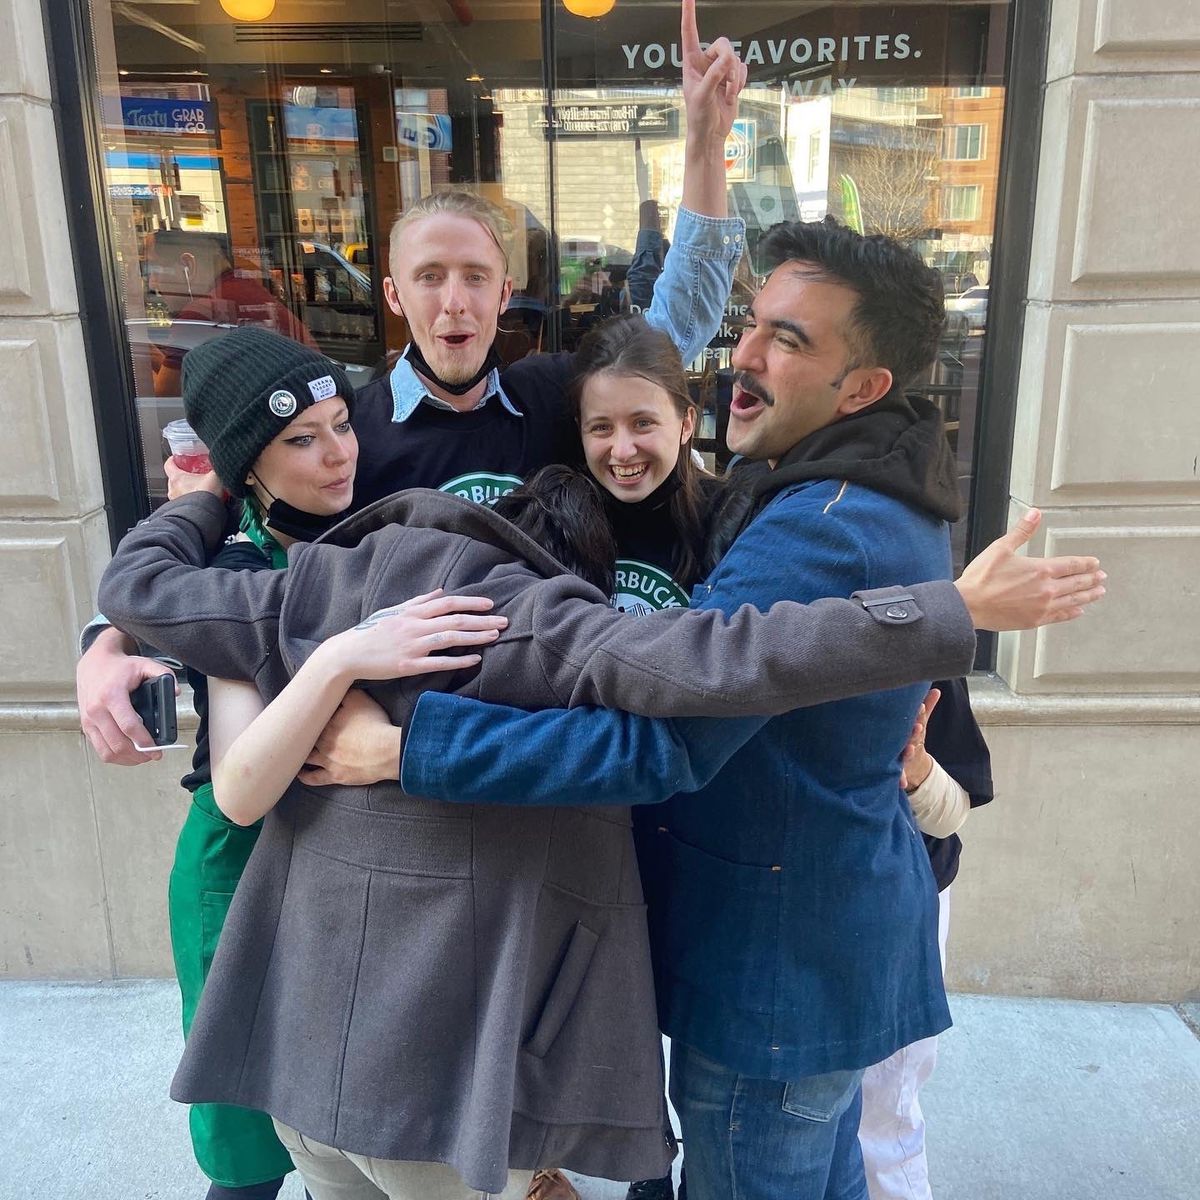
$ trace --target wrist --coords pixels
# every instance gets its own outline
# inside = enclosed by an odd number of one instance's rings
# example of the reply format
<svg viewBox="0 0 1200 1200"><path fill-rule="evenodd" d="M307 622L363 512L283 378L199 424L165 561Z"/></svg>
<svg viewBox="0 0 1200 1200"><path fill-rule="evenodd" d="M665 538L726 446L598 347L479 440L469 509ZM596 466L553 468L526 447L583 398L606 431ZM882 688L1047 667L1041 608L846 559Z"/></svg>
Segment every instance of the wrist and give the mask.
<svg viewBox="0 0 1200 1200"><path fill-rule="evenodd" d="M403 729L399 726L390 726L385 734L381 736L381 748L384 748L380 761L378 773L380 781L399 781L403 738Z"/></svg>
<svg viewBox="0 0 1200 1200"><path fill-rule="evenodd" d="M983 616L978 610L978 598L970 584L961 578L954 582L954 586L958 592L968 613L974 628L978 629L983 628L982 622Z"/></svg>
<svg viewBox="0 0 1200 1200"><path fill-rule="evenodd" d="M310 677L314 684L327 686L337 686L345 690L355 681L356 674L345 650L345 639L350 630L323 641L313 652L297 674L304 674Z"/></svg>
<svg viewBox="0 0 1200 1200"><path fill-rule="evenodd" d="M136 654L138 649L137 643L132 637L113 626L109 626L96 635L86 654L98 656L125 657Z"/></svg>
<svg viewBox="0 0 1200 1200"><path fill-rule="evenodd" d="M716 131L689 131L685 141L685 162L710 166L719 163L724 173L726 137Z"/></svg>
<svg viewBox="0 0 1200 1200"><path fill-rule="evenodd" d="M918 766L915 770L911 763L906 768L907 783L905 789L906 794L911 796L928 780L933 768L933 759L927 756L924 766Z"/></svg>

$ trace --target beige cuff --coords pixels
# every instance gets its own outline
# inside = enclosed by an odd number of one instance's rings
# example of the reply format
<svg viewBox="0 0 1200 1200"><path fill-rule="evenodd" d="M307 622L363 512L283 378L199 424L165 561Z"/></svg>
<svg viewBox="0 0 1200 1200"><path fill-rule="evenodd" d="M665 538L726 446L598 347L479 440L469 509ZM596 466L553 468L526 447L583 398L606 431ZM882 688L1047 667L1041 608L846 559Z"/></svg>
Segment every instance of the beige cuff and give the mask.
<svg viewBox="0 0 1200 1200"><path fill-rule="evenodd" d="M970 810L970 796L935 759L931 771L923 783L907 795L919 830L924 834L943 838L957 832L966 820Z"/></svg>

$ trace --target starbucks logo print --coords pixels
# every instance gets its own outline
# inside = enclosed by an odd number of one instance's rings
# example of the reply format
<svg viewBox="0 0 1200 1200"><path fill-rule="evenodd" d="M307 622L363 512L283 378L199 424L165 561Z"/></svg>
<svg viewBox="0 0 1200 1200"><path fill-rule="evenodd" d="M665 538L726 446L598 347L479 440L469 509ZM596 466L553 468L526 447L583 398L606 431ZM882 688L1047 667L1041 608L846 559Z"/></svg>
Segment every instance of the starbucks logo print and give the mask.
<svg viewBox="0 0 1200 1200"><path fill-rule="evenodd" d="M615 588L611 604L619 611L636 615L672 608L689 606L689 597L682 587L663 569L641 561L621 559L616 563Z"/></svg>
<svg viewBox="0 0 1200 1200"><path fill-rule="evenodd" d="M457 477L441 485L438 490L456 495L476 503L491 505L502 496L506 495L522 484L523 480L515 475L474 472Z"/></svg>

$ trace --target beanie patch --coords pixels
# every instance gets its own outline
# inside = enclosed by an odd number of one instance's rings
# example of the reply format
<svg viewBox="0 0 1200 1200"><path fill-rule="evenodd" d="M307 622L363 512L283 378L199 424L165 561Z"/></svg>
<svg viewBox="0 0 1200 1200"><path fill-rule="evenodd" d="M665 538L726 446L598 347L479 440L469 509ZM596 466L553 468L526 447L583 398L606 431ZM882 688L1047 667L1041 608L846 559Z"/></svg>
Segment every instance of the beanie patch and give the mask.
<svg viewBox="0 0 1200 1200"><path fill-rule="evenodd" d="M268 405L272 413L281 418L288 418L296 413L298 406L298 401L293 393L285 389L278 389L271 394L268 400Z"/></svg>
<svg viewBox="0 0 1200 1200"><path fill-rule="evenodd" d="M320 402L336 395L338 391L338 385L331 375L326 375L307 383L314 402Z"/></svg>

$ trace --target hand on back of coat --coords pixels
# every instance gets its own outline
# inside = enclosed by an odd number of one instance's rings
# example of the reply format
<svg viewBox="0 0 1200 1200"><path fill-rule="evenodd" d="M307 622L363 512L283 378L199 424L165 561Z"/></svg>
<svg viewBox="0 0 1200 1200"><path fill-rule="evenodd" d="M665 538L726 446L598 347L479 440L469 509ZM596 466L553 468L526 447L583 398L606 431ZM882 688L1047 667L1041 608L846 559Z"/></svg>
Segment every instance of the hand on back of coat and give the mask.
<svg viewBox="0 0 1200 1200"><path fill-rule="evenodd" d="M956 583L977 629L993 631L1021 630L1079 618L1086 607L1105 595L1104 581L1107 577L1096 558L1088 556L1028 557L1017 553L1036 533L1042 518L1040 510L1030 509L1011 531L995 541L970 562Z"/></svg>
<svg viewBox="0 0 1200 1200"><path fill-rule="evenodd" d="M484 596L447 596L439 589L369 615L357 625L327 640L317 652L330 659L347 679L385 680L474 667L482 660L479 653L446 653L464 647L485 646L496 640L508 619L489 614L494 601Z"/></svg>
<svg viewBox="0 0 1200 1200"><path fill-rule="evenodd" d="M298 778L308 786L342 785L347 786L366 786L399 778L402 729L392 725L385 710L360 689L350 689L315 744Z"/></svg>
<svg viewBox="0 0 1200 1200"><path fill-rule="evenodd" d="M941 690L933 687L927 694L917 713L908 743L901 755L901 787L908 792L920 786L929 777L934 761L925 746L927 723L929 718L941 697Z"/></svg>

